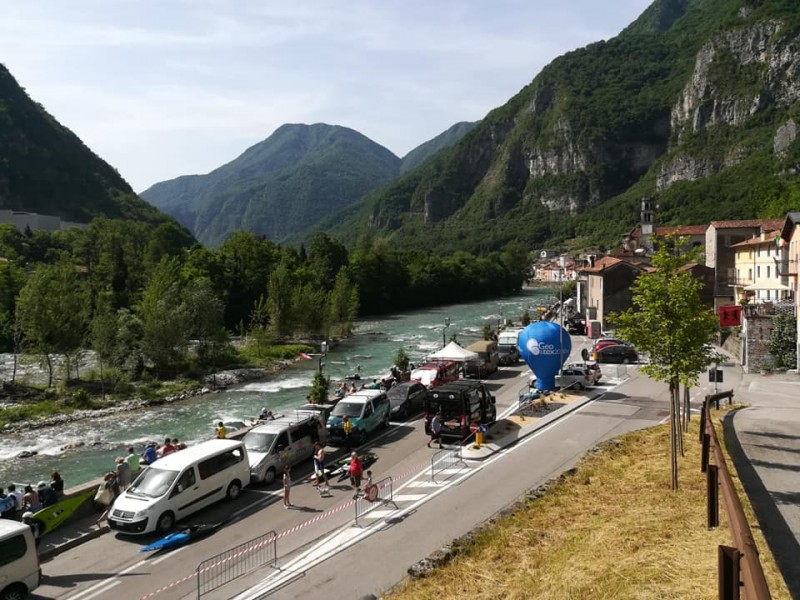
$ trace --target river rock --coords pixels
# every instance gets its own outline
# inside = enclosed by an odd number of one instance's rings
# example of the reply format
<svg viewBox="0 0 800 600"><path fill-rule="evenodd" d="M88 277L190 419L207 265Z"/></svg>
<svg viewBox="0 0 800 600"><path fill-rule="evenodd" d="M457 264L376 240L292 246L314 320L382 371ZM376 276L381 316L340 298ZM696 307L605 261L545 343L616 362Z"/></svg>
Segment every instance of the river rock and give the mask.
<svg viewBox="0 0 800 600"><path fill-rule="evenodd" d="M32 457L38 454L38 452L36 451L25 450L16 455L16 458L23 459Z"/></svg>

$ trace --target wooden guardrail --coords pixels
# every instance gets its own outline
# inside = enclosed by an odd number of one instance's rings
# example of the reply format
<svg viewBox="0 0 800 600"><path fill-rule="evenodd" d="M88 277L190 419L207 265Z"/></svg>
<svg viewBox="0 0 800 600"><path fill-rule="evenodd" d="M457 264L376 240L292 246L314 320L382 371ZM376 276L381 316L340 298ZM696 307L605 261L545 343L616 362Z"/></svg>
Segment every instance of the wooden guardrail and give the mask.
<svg viewBox="0 0 800 600"><path fill-rule="evenodd" d="M725 397L731 403L733 396L732 390L706 396L703 404L700 433L702 444L701 471L707 473L707 506L708 528L718 527L719 491L721 489L735 547L721 546L718 547L719 595L720 600L738 600L740 596L740 588L747 600L770 600L771 596L748 521L745 515L722 452L710 413L710 409L712 402L719 408L719 401ZM714 464L710 464L710 454L713 454Z"/></svg>

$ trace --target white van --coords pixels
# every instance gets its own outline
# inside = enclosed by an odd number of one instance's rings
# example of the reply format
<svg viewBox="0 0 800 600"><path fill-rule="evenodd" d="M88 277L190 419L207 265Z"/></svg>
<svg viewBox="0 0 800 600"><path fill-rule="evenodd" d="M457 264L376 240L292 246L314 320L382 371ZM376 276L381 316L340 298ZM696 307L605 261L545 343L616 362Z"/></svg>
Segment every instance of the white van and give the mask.
<svg viewBox="0 0 800 600"><path fill-rule="evenodd" d="M244 437L243 442L247 449L250 468L250 477L253 482L273 483L285 466L293 466L313 456L315 442L325 443L326 431L320 420L319 414L299 413L299 418L283 417L254 426Z"/></svg>
<svg viewBox="0 0 800 600"><path fill-rule="evenodd" d="M160 533L168 532L176 522L217 501L226 498L233 500L239 496L242 487L250 482L249 464L246 448L239 440L213 439L170 454L148 466L115 501L108 518L110 528L124 533L141 534L156 531Z"/></svg>
<svg viewBox="0 0 800 600"><path fill-rule="evenodd" d="M31 528L26 524L7 519L0 519L0 599L7 600L24 599L39 586L41 578L41 570L35 542Z"/></svg>

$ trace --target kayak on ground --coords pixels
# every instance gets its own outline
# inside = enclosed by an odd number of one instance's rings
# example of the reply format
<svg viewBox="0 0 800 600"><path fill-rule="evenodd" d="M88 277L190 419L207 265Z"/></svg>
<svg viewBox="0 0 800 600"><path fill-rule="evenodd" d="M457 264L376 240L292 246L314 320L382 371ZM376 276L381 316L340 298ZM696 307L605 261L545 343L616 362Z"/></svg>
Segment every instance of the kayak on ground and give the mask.
<svg viewBox="0 0 800 600"><path fill-rule="evenodd" d="M152 543L141 548L140 552L150 552L165 549L182 545L199 538L209 535L222 526L225 522L218 522L209 524L197 524L186 527L176 532L170 534Z"/></svg>
<svg viewBox="0 0 800 600"><path fill-rule="evenodd" d="M324 469L328 477L338 476L341 481L348 477L349 472L350 456L348 455L326 465ZM378 459L377 455L371 452L366 452L358 455L361 460L364 471L371 466ZM316 481L316 473L312 473L309 477L309 481Z"/></svg>
<svg viewBox="0 0 800 600"><path fill-rule="evenodd" d="M95 495L96 490L92 489L84 493L73 497L65 498L54 504L38 511L33 515L33 519L39 523L40 527L40 531L39 535L42 536L54 530L63 523L87 500Z"/></svg>

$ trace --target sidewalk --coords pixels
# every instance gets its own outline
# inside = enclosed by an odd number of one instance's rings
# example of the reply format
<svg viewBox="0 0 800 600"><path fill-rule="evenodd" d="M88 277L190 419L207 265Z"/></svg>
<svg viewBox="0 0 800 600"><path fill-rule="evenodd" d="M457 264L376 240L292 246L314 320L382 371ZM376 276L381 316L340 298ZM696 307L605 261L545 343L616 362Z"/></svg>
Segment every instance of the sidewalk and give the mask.
<svg viewBox="0 0 800 600"><path fill-rule="evenodd" d="M793 374L771 375L743 374L740 383L734 389L734 400L750 406L729 414L723 421L725 441L741 481L755 511L760 526L793 598L800 599L800 505L800 376Z"/></svg>

